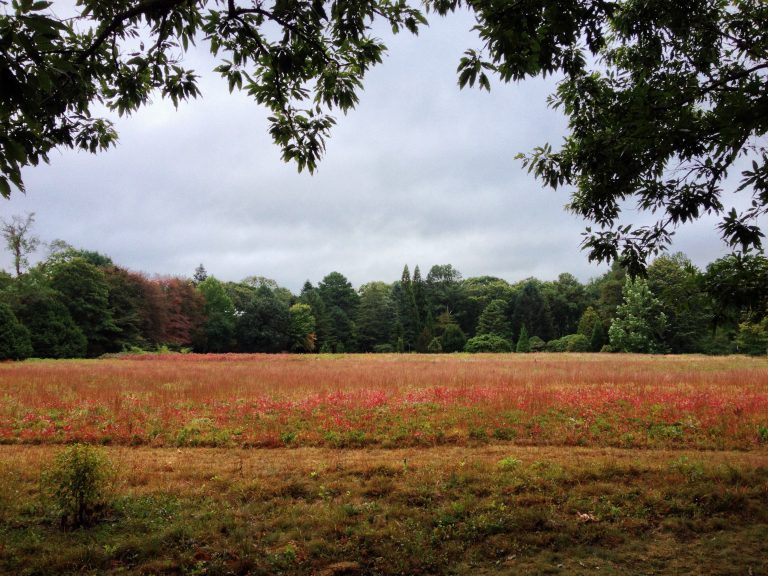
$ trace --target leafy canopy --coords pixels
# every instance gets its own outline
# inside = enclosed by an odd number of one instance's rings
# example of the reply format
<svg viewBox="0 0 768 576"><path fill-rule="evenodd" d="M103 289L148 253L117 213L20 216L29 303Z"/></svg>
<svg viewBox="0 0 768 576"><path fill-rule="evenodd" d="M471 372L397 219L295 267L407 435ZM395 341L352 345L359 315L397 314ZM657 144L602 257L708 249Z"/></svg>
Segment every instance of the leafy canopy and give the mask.
<svg viewBox="0 0 768 576"><path fill-rule="evenodd" d="M720 232L727 242L744 250L760 246L763 233L756 221L768 211L768 159L764 138L768 124L768 4L762 0L455 0L155 0L78 0L73 14L59 17L50 1L0 0L0 194L9 197L12 184L23 191L21 167L37 164L58 146L97 151L113 145L118 137L110 121L92 116L93 105L100 104L120 114L131 114L158 93L176 103L199 96L196 72L183 66L184 53L198 41L221 60L216 69L231 89L243 90L271 111L269 132L286 160L312 172L318 165L337 110L345 112L355 106L367 70L381 61L385 46L371 31L376 20L416 34L430 12L442 16L465 7L474 13L482 50L466 50L457 69L459 85L490 90L492 75L507 83L538 75L558 74L564 77L550 103L568 116L570 131L558 151L547 143L520 159L547 186L572 188L570 209L596 225L587 229L583 243L592 260L620 259L632 273L644 270L647 256L665 250L677 226L707 214L721 214ZM656 216L654 224L633 226L622 221L622 210L632 205ZM727 207L722 197L727 190L751 193L752 205L741 213ZM731 171L742 172L736 185L727 179Z"/></svg>

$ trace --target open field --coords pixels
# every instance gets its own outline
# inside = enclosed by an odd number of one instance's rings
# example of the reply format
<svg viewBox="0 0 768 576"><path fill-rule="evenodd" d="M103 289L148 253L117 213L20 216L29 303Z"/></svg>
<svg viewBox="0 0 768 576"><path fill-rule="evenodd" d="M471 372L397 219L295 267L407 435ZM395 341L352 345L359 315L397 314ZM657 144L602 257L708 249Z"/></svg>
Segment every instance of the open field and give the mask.
<svg viewBox="0 0 768 576"><path fill-rule="evenodd" d="M599 355L449 356L152 356L89 361L0 364L0 533L0 574L197 574L407 575L412 574L768 574L768 363L765 359ZM100 443L117 470L112 483L113 502L98 522L86 528L64 529L40 491L40 476L66 441Z"/></svg>
<svg viewBox="0 0 768 576"><path fill-rule="evenodd" d="M0 443L69 443L77 441L119 445L245 447L316 446L338 447L393 447L484 444L498 440L514 440L517 444L724 449L750 449L768 442L768 362L765 358L649 357L626 355L371 355L367 356L227 355L151 355L108 360L44 361L0 365Z"/></svg>

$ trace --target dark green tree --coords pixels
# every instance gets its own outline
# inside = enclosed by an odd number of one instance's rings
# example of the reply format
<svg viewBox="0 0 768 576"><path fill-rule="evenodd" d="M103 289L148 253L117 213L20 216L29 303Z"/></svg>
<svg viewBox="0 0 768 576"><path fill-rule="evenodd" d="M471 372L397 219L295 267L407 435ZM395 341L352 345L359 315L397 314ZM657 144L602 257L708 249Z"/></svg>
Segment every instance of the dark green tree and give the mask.
<svg viewBox="0 0 768 576"><path fill-rule="evenodd" d="M42 268L50 268L62 263L70 261L77 258L81 259L97 267L106 268L114 265L112 259L108 256L92 250L79 249L60 239L56 239L48 244L49 252L48 256L42 264Z"/></svg>
<svg viewBox="0 0 768 576"><path fill-rule="evenodd" d="M11 308L6 304L0 301L0 361L5 360L19 360L27 358L31 356L33 352L29 330L17 319Z"/></svg>
<svg viewBox="0 0 768 576"><path fill-rule="evenodd" d="M11 292L4 294L18 320L28 329L31 341L33 356L41 358L65 358L82 357L86 355L88 342L84 334L73 320L67 308L60 299L61 295L46 287L40 281L16 282Z"/></svg>
<svg viewBox="0 0 768 576"><path fill-rule="evenodd" d="M489 303L494 300L501 300L509 304L514 299L515 289L505 280L489 276L466 278L461 285L465 296L465 312L460 324L465 333L474 335L480 316Z"/></svg>
<svg viewBox="0 0 768 576"><path fill-rule="evenodd" d="M576 333L581 334L590 339L593 333L595 325L603 323L599 315L591 305L583 312L579 321Z"/></svg>
<svg viewBox="0 0 768 576"><path fill-rule="evenodd" d="M476 332L477 335L488 334L494 334L506 339L510 339L512 334L511 326L508 317L508 307L506 301L497 299L490 302L485 308L480 316Z"/></svg>
<svg viewBox="0 0 768 576"><path fill-rule="evenodd" d="M541 291L540 282L534 279L529 279L522 284L522 288L515 299L513 312L511 320L513 334L518 334L524 324L530 335L535 335L546 341L552 339L554 332L551 314L548 303Z"/></svg>
<svg viewBox="0 0 768 576"><path fill-rule="evenodd" d="M307 281L302 290L299 300L300 303L304 303L310 306L312 315L315 319L316 333L316 349L320 350L327 343L327 349L332 349L331 342L333 327L324 302L321 297L318 290Z"/></svg>
<svg viewBox="0 0 768 576"><path fill-rule="evenodd" d="M113 342L119 332L113 321L109 303L109 287L103 270L78 257L74 259L61 263L50 269L50 286L60 294L72 318L87 339L87 352L89 356L97 356L113 348Z"/></svg>
<svg viewBox="0 0 768 576"><path fill-rule="evenodd" d="M714 301L714 326L725 326L735 329L739 323L760 321L768 311L768 259L759 254L735 254L716 260L707 266L704 279L705 290Z"/></svg>
<svg viewBox="0 0 768 576"><path fill-rule="evenodd" d="M224 284L214 277L206 275L204 279L200 280L196 286L197 291L201 294L204 300L204 312L205 318L199 341L195 347L197 350L211 352L225 352L231 350L234 346L234 342L236 319L235 308L225 289Z"/></svg>
<svg viewBox="0 0 768 576"><path fill-rule="evenodd" d="M457 322L461 322L461 318L465 313L466 308L465 301L466 297L462 287L462 274L450 264L432 266L427 275L425 285L427 299L430 303L434 319L447 310Z"/></svg>
<svg viewBox="0 0 768 576"><path fill-rule="evenodd" d="M593 327L592 333L589 340L589 350L593 352L600 352L606 343L605 336L603 328L602 323L596 322Z"/></svg>
<svg viewBox="0 0 768 576"><path fill-rule="evenodd" d="M521 353L527 353L531 351L530 343L528 333L524 323L521 328L518 340L516 347L516 352Z"/></svg>
<svg viewBox="0 0 768 576"><path fill-rule="evenodd" d="M626 277L626 271L618 262L614 262L611 267L612 268L600 277L592 280L586 286L588 304L594 307L601 317L605 330L609 326L612 319L615 316L617 307L623 302L623 289Z"/></svg>
<svg viewBox="0 0 768 576"><path fill-rule="evenodd" d="M338 272L333 272L325 276L318 286L318 292L324 303L327 313L329 331L326 341L336 350L351 352L356 349L354 320L359 302L359 296L345 276Z"/></svg>
<svg viewBox="0 0 768 576"><path fill-rule="evenodd" d="M542 292L546 299L550 309L553 325L553 335L558 337L576 332L580 317L587 305L585 287L570 273L561 273L555 282L546 282L542 284Z"/></svg>
<svg viewBox="0 0 768 576"><path fill-rule="evenodd" d="M663 311L667 319L667 329L665 333L665 344L671 353L689 353L702 351L702 342L708 335L713 316L709 297L704 290L703 276L688 258L680 252L672 255L661 256L652 262L647 270L647 278L649 289L660 302Z"/></svg>
<svg viewBox="0 0 768 576"><path fill-rule="evenodd" d="M289 308L290 320L290 347L292 351L303 352L314 352L316 348L316 320L312 313L311 305L301 303L296 303Z"/></svg>
<svg viewBox="0 0 768 576"><path fill-rule="evenodd" d="M356 317L357 340L359 351L364 352L370 352L375 350L377 346L390 344L394 330L395 308L391 296L391 287L383 282L371 282L360 287L359 292L360 297Z"/></svg>
<svg viewBox="0 0 768 576"><path fill-rule="evenodd" d="M256 295L246 306L237 319L236 330L237 341L239 350L243 352L263 352L272 353L286 351L290 348L290 317L289 308L282 302L266 287L259 288Z"/></svg>
<svg viewBox="0 0 768 576"><path fill-rule="evenodd" d="M442 347L442 351L448 353L459 352L465 349L464 348L467 340L465 335L458 324L454 323L451 323L445 326L440 339Z"/></svg>
<svg viewBox="0 0 768 576"><path fill-rule="evenodd" d="M147 300L147 293L149 281L141 275L116 266L110 266L103 269L104 276L108 287L108 307L116 333L110 340L109 351L117 351L135 348L145 348L157 342L151 342L151 330L145 330L147 321L156 322L162 319L162 314L154 309L150 309L150 304Z"/></svg>
<svg viewBox="0 0 768 576"><path fill-rule="evenodd" d="M755 323L745 322L740 324L736 337L735 342L738 352L755 356L768 355L768 316L759 323Z"/></svg>
<svg viewBox="0 0 768 576"><path fill-rule="evenodd" d="M414 292L414 287L411 278L409 269L406 263L403 270L400 282L395 284L393 288L392 295L394 301L396 305L397 321L400 324L397 330L401 331L402 345L403 351L413 351L416 347L416 342L420 331L421 319L417 305Z"/></svg>

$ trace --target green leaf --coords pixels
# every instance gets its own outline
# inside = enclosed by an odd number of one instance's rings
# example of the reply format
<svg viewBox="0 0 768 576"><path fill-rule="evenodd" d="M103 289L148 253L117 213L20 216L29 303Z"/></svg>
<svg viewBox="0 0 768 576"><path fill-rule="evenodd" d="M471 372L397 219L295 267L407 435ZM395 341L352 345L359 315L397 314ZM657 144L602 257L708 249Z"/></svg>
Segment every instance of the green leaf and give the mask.
<svg viewBox="0 0 768 576"><path fill-rule="evenodd" d="M7 199L10 198L11 189L7 179L5 176L0 176L0 195Z"/></svg>

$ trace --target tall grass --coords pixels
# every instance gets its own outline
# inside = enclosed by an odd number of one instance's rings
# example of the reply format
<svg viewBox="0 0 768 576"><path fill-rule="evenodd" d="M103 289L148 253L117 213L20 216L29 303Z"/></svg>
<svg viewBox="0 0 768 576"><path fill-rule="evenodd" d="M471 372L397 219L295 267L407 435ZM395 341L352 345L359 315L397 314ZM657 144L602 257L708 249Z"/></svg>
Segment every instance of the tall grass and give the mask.
<svg viewBox="0 0 768 576"><path fill-rule="evenodd" d="M351 446L376 445L388 447L417 445L483 443L493 439L532 444L747 448L766 442L768 425L768 362L763 359L731 357L539 354L537 355L369 355L325 356L271 355L148 355L89 361L40 361L0 365L0 443L58 443L79 441L118 444L256 446L302 445Z"/></svg>

